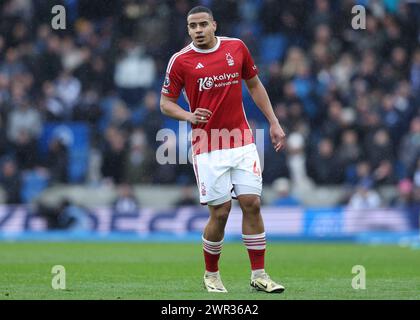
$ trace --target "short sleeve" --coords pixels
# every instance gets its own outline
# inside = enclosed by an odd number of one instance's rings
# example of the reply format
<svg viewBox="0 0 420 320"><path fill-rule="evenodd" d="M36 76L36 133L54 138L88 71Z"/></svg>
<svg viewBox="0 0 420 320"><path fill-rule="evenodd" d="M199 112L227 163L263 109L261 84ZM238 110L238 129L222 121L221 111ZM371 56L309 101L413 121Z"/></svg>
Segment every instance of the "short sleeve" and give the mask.
<svg viewBox="0 0 420 320"><path fill-rule="evenodd" d="M258 69L254 62L254 61L249 50L243 42L241 42L242 49L243 55L242 76L243 80L248 80L252 78L258 74Z"/></svg>
<svg viewBox="0 0 420 320"><path fill-rule="evenodd" d="M173 98L178 98L184 85L183 76L182 78L180 63L176 56L174 55L170 60L168 64L164 81L161 92L164 95Z"/></svg>

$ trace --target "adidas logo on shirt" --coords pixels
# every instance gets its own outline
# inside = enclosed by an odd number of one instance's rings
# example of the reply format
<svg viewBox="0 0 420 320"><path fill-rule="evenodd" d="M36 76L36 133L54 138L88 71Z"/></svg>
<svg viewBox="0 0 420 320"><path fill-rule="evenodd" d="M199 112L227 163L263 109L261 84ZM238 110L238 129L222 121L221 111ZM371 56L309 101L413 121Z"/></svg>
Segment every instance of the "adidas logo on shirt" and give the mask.
<svg viewBox="0 0 420 320"><path fill-rule="evenodd" d="M203 63L198 63L195 69L198 69L203 68L205 67L201 64Z"/></svg>

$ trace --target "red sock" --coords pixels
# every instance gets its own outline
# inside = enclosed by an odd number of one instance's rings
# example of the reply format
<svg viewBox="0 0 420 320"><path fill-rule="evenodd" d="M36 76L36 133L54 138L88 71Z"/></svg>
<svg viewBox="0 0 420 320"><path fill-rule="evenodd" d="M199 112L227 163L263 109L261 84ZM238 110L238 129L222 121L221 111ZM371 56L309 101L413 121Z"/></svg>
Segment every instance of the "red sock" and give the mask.
<svg viewBox="0 0 420 320"><path fill-rule="evenodd" d="M266 245L265 231L264 233L253 235L242 235L243 241L247 249L250 260L252 270L264 269L264 261Z"/></svg>
<svg viewBox="0 0 420 320"><path fill-rule="evenodd" d="M203 243L203 250L205 263L206 271L211 272L217 272L218 270L218 262L220 257L223 240L216 242L209 241L203 238L202 237Z"/></svg>

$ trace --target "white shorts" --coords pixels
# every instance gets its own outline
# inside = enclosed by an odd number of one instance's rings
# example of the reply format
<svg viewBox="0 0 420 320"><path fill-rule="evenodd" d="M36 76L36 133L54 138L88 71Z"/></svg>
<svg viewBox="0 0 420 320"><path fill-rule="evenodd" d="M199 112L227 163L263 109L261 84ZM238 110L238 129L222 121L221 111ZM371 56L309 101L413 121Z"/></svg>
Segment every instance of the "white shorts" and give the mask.
<svg viewBox="0 0 420 320"><path fill-rule="evenodd" d="M216 205L224 203L241 194L255 194L261 196L262 186L262 175L259 157L257 152L256 145L252 143L245 146L229 149L216 150L209 153L200 154L193 157L194 169L200 196L200 203L204 205Z"/></svg>

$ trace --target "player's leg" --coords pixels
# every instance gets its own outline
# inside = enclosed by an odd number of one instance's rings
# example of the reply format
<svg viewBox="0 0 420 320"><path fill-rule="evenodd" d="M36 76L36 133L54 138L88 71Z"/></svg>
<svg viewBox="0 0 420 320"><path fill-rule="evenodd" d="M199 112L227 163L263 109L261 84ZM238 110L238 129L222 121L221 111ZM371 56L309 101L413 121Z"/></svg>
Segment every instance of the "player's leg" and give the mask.
<svg viewBox="0 0 420 320"><path fill-rule="evenodd" d="M239 194L237 196L243 214L242 235L243 241L247 249L251 265L251 287L259 291L262 291L270 293L280 293L284 291L284 287L272 280L265 271L265 262L266 240L263 221L260 208L260 196L255 194L241 194L241 188L237 188Z"/></svg>
<svg viewBox="0 0 420 320"><path fill-rule="evenodd" d="M243 242L247 249L250 261L252 273L250 277L254 278L259 274L265 273L265 260L266 242L263 219L262 218L260 208L260 196L255 194L246 194L238 185L235 190L238 193L237 198L243 214L242 227L242 236Z"/></svg>
<svg viewBox="0 0 420 320"><path fill-rule="evenodd" d="M267 292L282 292L284 287L272 281L265 271L265 262L266 240L263 219L261 213L261 203L260 199L262 190L262 183L261 172L258 154L254 145L250 145L243 148L244 153L234 170L232 170L232 181L235 193L243 213L242 233L243 241L247 249L251 265L251 286L256 289Z"/></svg>
<svg viewBox="0 0 420 320"><path fill-rule="evenodd" d="M229 199L227 202L217 203L211 202L212 205L209 204L210 216L202 237L203 243L203 251L205 263L204 285L209 292L227 292L221 280L218 264L222 248L225 228L231 207L231 200L229 195ZM224 199L220 200L224 202Z"/></svg>
<svg viewBox="0 0 420 320"><path fill-rule="evenodd" d="M204 238L210 241L218 242L223 240L224 235L224 231L227 221L231 208L231 200L230 195L227 200L219 204L215 204L214 202L210 202L208 206L210 212L210 216L207 224L204 230L203 234Z"/></svg>
<svg viewBox="0 0 420 320"><path fill-rule="evenodd" d="M237 198L243 213L242 230L243 234L250 235L259 235L264 233L264 224L260 209L260 196L257 194L247 194L242 191L245 186L239 186L235 188L238 192Z"/></svg>
<svg viewBox="0 0 420 320"><path fill-rule="evenodd" d="M209 292L227 292L221 281L218 265L223 243L224 230L231 207L231 196L230 194L231 184L229 168L227 161L228 157L221 158L220 152L216 151L209 154L201 154L195 157L194 162L194 167L199 188L200 194L200 203L208 205L210 213L209 219L202 236L203 246L203 251L206 269L204 276L204 285Z"/></svg>
<svg viewBox="0 0 420 320"><path fill-rule="evenodd" d="M237 197L243 214L242 227L242 235L243 241L247 249L249 256L251 265L252 275L264 271L266 242L264 229L264 225L260 210L260 197L255 194L239 194ZM236 188L238 193L242 191Z"/></svg>

